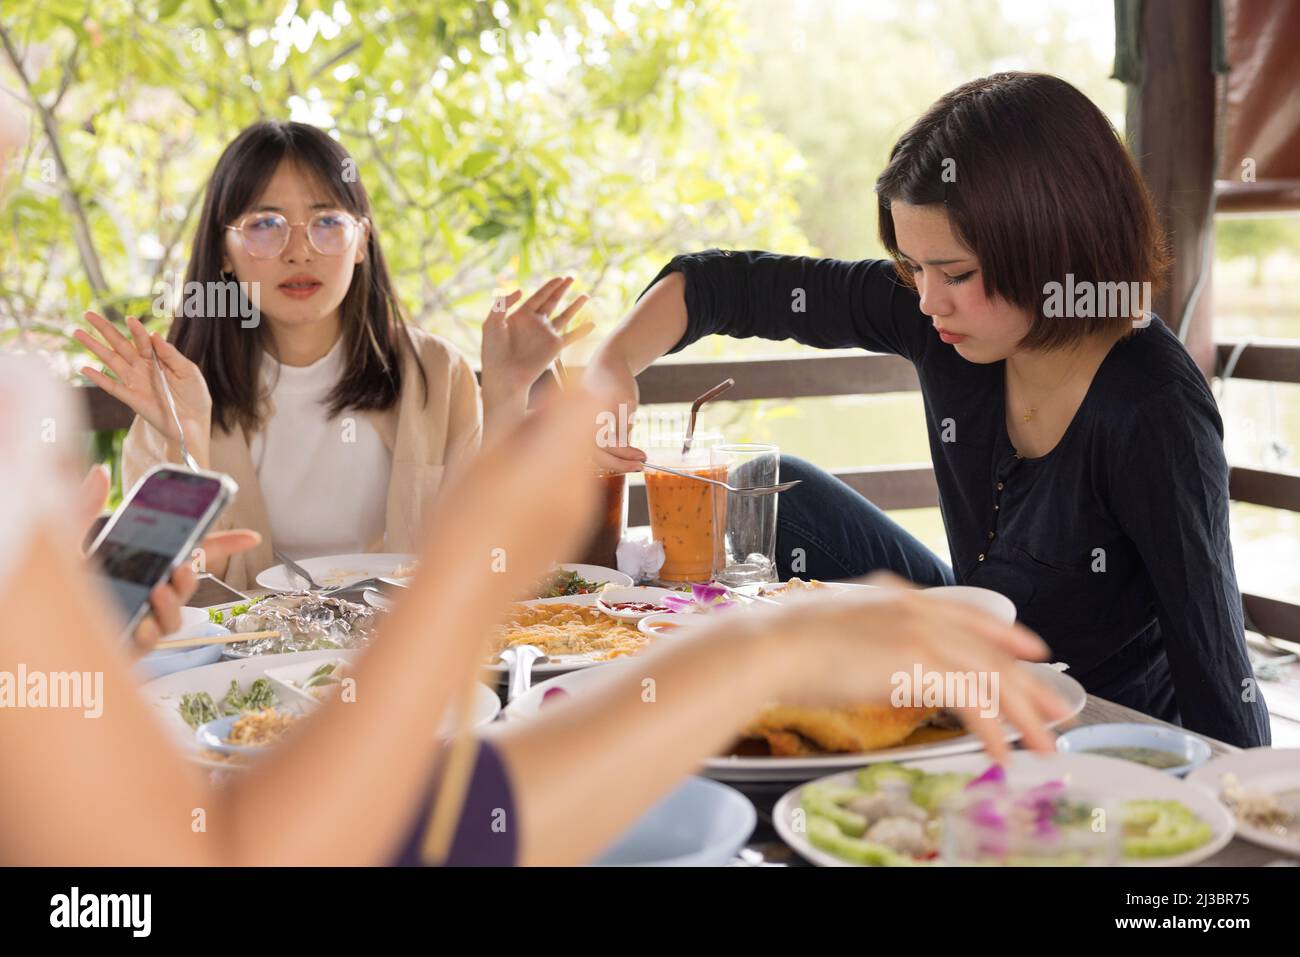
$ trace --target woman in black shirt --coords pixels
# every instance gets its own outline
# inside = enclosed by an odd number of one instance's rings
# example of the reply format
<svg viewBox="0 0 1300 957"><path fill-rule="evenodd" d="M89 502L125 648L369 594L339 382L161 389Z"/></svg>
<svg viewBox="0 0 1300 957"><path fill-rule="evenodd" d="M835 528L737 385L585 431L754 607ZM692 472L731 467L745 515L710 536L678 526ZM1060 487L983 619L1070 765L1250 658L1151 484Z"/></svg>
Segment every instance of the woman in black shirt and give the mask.
<svg viewBox="0 0 1300 957"><path fill-rule="evenodd" d="M782 478L803 477L804 484L781 497L777 548L784 573L797 553L812 577L851 577L883 565L926 585L952 580L1003 592L1090 692L1242 747L1269 743L1268 715L1248 661L1228 531L1227 470L1220 417L1204 378L1170 329L1149 313L1149 296L1166 266L1163 237L1137 170L1105 116L1062 79L1037 74L1000 74L967 84L942 98L898 141L877 184L880 236L894 261L846 261L715 250L674 258L594 358L587 375L636 404L635 375L658 357L710 334L797 341L822 348L856 347L903 356L916 366L953 568L949 569L864 499L808 463L783 459ZM599 450L605 465L636 469L644 456L634 448Z"/></svg>

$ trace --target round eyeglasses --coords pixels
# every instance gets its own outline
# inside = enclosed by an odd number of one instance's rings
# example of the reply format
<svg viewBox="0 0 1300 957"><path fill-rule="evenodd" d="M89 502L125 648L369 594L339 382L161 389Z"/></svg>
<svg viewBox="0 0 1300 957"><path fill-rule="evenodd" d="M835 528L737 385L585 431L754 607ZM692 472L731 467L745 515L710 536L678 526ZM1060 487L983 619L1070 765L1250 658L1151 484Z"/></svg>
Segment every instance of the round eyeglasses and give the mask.
<svg viewBox="0 0 1300 957"><path fill-rule="evenodd" d="M365 222L342 210L319 210L307 222L291 223L282 214L270 212L251 213L243 217L238 225L225 227L239 235L248 254L254 259L268 259L278 257L288 245L293 227L305 225L308 243L315 252L323 256L337 256L348 250L360 225Z"/></svg>

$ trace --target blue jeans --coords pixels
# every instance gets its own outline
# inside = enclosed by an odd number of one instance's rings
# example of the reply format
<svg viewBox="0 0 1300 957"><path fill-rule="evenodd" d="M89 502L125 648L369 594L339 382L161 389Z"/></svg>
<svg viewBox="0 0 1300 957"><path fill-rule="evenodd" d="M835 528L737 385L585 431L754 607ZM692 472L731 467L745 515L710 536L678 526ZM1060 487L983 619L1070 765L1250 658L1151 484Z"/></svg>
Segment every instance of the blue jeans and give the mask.
<svg viewBox="0 0 1300 957"><path fill-rule="evenodd" d="M803 480L801 485L780 494L777 510L776 563L781 581L794 576L831 581L858 577L876 570L888 570L921 586L951 585L955 582L949 565L860 494L829 473L798 457L781 455L780 481Z"/></svg>

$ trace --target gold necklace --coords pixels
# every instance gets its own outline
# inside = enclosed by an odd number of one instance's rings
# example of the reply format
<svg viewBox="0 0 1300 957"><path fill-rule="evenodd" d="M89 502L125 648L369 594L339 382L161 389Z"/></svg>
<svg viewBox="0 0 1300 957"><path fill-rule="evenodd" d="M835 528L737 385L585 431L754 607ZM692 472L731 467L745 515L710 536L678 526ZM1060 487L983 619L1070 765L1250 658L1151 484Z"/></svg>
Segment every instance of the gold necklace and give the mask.
<svg viewBox="0 0 1300 957"><path fill-rule="evenodd" d="M1051 397L1061 390L1070 380L1083 359L1078 358L1071 365L1059 383L1049 392L1047 397ZM1026 423L1030 423L1039 410L1039 406L1029 406L1022 415L1022 421Z"/></svg>
<svg viewBox="0 0 1300 957"><path fill-rule="evenodd" d="M1057 385L1050 390L1040 401L1052 398L1071 382L1079 368L1087 362L1087 354L1081 353L1071 362L1069 367L1061 377ZM1035 405L1026 408L1022 416L1022 422L1030 423L1040 408ZM1093 369L1093 376L1099 369L1101 364L1109 353L1110 347L1114 345L1112 341Z"/></svg>

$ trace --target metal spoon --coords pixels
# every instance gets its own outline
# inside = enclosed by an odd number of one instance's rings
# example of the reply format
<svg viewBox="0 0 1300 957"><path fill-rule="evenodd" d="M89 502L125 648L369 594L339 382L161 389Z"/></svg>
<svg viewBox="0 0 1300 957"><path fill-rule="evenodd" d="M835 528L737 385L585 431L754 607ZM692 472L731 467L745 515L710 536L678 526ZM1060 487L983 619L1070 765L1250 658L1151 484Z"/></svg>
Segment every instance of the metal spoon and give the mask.
<svg viewBox="0 0 1300 957"><path fill-rule="evenodd" d="M508 666L507 691L507 702L512 701L529 690L531 686L531 671L534 663L547 657L543 651L535 646L523 643L506 649L499 654L500 660Z"/></svg>
<svg viewBox="0 0 1300 957"><path fill-rule="evenodd" d="M752 497L775 494L792 488L800 484L802 480L795 480L770 486L740 487L735 487L720 481L703 477L692 473L662 466L643 463L643 469L655 470L702 482L722 488L733 494Z"/></svg>
<svg viewBox="0 0 1300 957"><path fill-rule="evenodd" d="M161 381L163 394L179 436L179 444L181 455L186 465L193 471L200 471L200 467L187 449L183 430L171 390L165 374L158 358L157 351L152 351L152 358L154 367L158 374Z"/></svg>

